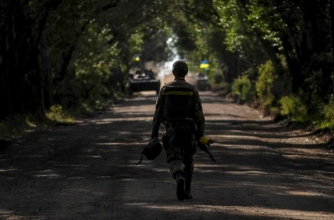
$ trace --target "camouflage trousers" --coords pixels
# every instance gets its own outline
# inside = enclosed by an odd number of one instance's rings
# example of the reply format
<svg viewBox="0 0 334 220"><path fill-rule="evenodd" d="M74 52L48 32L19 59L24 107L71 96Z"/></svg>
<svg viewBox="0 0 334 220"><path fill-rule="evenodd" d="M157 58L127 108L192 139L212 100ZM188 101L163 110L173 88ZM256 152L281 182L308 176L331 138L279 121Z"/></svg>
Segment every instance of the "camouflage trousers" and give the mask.
<svg viewBox="0 0 334 220"><path fill-rule="evenodd" d="M178 172L184 173L183 174L186 179L192 179L193 174L194 170L194 166L193 157L196 152L196 148L195 137L189 125L181 123L175 123L168 127L167 125L166 134L163 138L163 145L166 151L166 160L170 167L170 171L174 178L175 174Z"/></svg>

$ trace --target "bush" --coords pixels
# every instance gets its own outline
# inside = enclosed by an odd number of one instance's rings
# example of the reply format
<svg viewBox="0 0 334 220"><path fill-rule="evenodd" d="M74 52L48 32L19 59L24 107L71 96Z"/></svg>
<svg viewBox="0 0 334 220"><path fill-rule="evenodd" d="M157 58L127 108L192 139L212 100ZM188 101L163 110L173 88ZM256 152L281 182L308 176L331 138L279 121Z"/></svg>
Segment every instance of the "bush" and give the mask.
<svg viewBox="0 0 334 220"><path fill-rule="evenodd" d="M329 101L328 104L319 105L319 109L321 113L319 117L319 114L317 118L320 118L320 127L323 128L328 128L332 130L334 130L334 97L332 96Z"/></svg>
<svg viewBox="0 0 334 220"><path fill-rule="evenodd" d="M259 77L256 83L256 93L260 101L263 106L277 106L279 100L284 96L286 96L291 93L291 81L290 77L288 73L285 69L280 70L276 70L273 65L271 61L269 61L259 67Z"/></svg>
<svg viewBox="0 0 334 220"><path fill-rule="evenodd" d="M259 77L257 82L256 83L256 93L261 103L261 104L270 106L273 102L274 100L274 96L271 91L274 79L274 68L272 65L271 61L268 61L267 63L260 66L259 71Z"/></svg>
<svg viewBox="0 0 334 220"><path fill-rule="evenodd" d="M289 116L287 117L294 121L307 121L308 116L307 111L307 106L303 103L299 97L292 95L288 96L285 96L280 99L279 102L281 106L281 114L284 115Z"/></svg>
<svg viewBox="0 0 334 220"><path fill-rule="evenodd" d="M229 94L227 93L231 92L231 87L229 83L225 82L224 77L222 73L215 73L210 80L211 87L212 91L216 92L220 92L224 94Z"/></svg>
<svg viewBox="0 0 334 220"><path fill-rule="evenodd" d="M232 89L232 93L235 95L239 96L239 98L243 101L250 101L252 98L253 97L252 92L252 86L251 82L246 75L243 76L237 79L233 82Z"/></svg>

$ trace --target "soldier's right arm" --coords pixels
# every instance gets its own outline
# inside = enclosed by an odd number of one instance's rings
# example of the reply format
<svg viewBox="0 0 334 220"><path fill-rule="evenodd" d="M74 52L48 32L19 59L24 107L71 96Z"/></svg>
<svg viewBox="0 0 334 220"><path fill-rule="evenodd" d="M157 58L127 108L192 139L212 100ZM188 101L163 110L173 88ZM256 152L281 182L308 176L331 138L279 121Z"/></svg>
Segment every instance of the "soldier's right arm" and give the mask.
<svg viewBox="0 0 334 220"><path fill-rule="evenodd" d="M193 117L194 122L196 125L197 129L196 138L199 138L204 135L205 121L204 113L203 113L201 100L199 94L200 93L196 90L195 89L194 102L194 119Z"/></svg>

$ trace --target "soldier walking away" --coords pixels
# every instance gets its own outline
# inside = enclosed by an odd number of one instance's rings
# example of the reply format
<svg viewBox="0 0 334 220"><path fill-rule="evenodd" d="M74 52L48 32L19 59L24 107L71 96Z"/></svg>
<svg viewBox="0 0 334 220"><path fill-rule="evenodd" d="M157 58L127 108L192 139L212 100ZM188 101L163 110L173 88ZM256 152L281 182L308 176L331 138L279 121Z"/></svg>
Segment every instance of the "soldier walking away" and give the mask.
<svg viewBox="0 0 334 220"><path fill-rule="evenodd" d="M161 121L166 127L166 133L162 138L163 146L166 151L166 160L169 165L171 174L176 181L176 192L177 198L181 201L185 199L192 199L191 185L194 169L193 157L196 152L196 141L199 141L204 135L205 120L202 108L202 105L199 93L196 87L185 81L185 77L188 72L188 67L186 62L179 60L174 63L173 66L172 72L175 77L173 81L166 84L161 88L156 104L156 107L153 119L153 124L151 136L152 139L157 138Z"/></svg>

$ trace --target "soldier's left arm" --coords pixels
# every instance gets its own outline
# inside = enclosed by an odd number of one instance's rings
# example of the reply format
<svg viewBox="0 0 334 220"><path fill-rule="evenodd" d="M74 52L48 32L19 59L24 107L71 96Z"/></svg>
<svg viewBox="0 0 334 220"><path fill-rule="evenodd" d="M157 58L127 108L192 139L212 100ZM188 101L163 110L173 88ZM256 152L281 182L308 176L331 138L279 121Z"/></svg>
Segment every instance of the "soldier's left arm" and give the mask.
<svg viewBox="0 0 334 220"><path fill-rule="evenodd" d="M151 138L158 137L158 135L160 124L162 120L163 115L164 99L163 100L164 87L160 90L156 103L155 114L154 112L152 127Z"/></svg>

